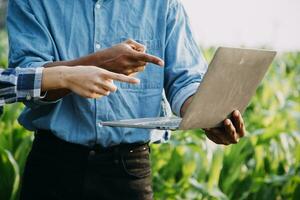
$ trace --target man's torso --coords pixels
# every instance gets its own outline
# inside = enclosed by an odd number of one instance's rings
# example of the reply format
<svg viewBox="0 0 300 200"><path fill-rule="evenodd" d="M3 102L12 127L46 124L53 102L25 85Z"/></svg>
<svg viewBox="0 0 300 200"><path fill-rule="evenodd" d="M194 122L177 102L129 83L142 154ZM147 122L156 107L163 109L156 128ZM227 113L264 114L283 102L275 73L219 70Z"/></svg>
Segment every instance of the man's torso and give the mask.
<svg viewBox="0 0 300 200"><path fill-rule="evenodd" d="M29 4L36 19L43 28L53 44L53 60L57 61L74 59L112 46L129 38L133 39L145 45L148 53L164 58L164 48L166 33L166 24L168 1L124 0L120 1L112 0L95 1L67 0L40 1L34 0L29 0ZM125 83L115 83L119 88L117 92L109 96L96 100L85 99L74 94L70 94L56 104L52 104L35 109L26 109L20 119L24 126L31 129L45 129L52 130L57 136L71 142L92 145L96 143L106 146L122 143L143 142L149 141L150 137L148 130L138 129L120 128L98 127L98 121L150 117L156 117L160 115L164 78L164 69L150 64L145 71L136 76L142 80L140 85L132 85Z"/></svg>

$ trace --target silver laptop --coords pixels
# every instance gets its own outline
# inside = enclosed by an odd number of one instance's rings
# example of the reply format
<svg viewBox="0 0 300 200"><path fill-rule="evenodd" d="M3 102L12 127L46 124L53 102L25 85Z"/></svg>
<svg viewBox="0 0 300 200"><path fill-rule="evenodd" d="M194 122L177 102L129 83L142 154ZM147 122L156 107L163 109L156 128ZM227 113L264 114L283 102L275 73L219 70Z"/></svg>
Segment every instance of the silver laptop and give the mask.
<svg viewBox="0 0 300 200"><path fill-rule="evenodd" d="M245 110L256 90L266 73L277 52L273 51L235 48L222 47L218 48L197 91L183 118L175 117L142 118L136 119L131 119L116 121L101 122L100 125L104 126L117 127L140 128L147 129L174 130L186 130L204 128L210 128L219 127L225 119L229 117L234 110L239 110L242 114Z"/></svg>

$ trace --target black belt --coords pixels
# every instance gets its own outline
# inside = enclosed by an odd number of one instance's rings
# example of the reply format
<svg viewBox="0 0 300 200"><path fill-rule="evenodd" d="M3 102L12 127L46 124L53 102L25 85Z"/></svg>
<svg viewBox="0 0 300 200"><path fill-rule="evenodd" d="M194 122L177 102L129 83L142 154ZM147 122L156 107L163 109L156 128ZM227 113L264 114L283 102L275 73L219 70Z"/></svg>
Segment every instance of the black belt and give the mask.
<svg viewBox="0 0 300 200"><path fill-rule="evenodd" d="M64 152L68 152L76 154L76 153L83 154L92 152L103 153L109 153L107 154L113 153L120 152L118 153L126 152L143 151L147 149L149 149L149 143L130 143L132 144L123 143L118 145L105 148L106 147L102 147L99 145L95 145L91 147L89 146L83 146L85 145L71 143L63 140L54 135L51 131L45 130L38 130L35 134L35 138L33 147L39 145L37 146L42 146L48 148L54 149L58 151Z"/></svg>

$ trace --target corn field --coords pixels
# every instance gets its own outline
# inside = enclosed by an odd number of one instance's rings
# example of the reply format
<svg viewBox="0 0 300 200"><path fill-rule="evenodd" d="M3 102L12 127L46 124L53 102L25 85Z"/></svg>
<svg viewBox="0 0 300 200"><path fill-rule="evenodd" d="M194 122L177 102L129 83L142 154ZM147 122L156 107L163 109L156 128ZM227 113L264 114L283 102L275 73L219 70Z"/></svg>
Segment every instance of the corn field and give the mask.
<svg viewBox="0 0 300 200"><path fill-rule="evenodd" d="M207 140L201 130L182 132L174 132L171 141L165 144L152 145L152 163L153 185L155 193L155 199L161 200L196 200L200 199L241 200L245 199L262 200L300 199L300 145L298 145L300 141L300 53L281 53L277 58L244 115L248 133L237 145L227 147L215 145ZM21 127L16 120L22 108L21 104L7 106L0 122L0 200L18 200L22 174L26 158L31 146L33 135ZM7 43L5 33L0 32L0 65L7 66ZM206 59L210 60L214 49L205 50Z"/></svg>

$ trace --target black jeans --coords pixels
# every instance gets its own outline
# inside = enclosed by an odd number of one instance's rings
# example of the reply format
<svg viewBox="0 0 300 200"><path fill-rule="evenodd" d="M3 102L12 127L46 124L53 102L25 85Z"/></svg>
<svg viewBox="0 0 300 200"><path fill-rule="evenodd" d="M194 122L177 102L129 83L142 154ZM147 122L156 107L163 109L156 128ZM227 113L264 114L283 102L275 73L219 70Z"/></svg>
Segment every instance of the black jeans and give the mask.
<svg viewBox="0 0 300 200"><path fill-rule="evenodd" d="M117 200L126 199L135 200L152 200L153 198L150 161L149 156L149 144L126 144L105 149L97 148L90 148L83 146L66 142L59 139L52 134L44 131L36 135L32 149L28 157L23 177L23 182L21 192L21 200L75 200L79 199L86 200L104 200L108 199Z"/></svg>

